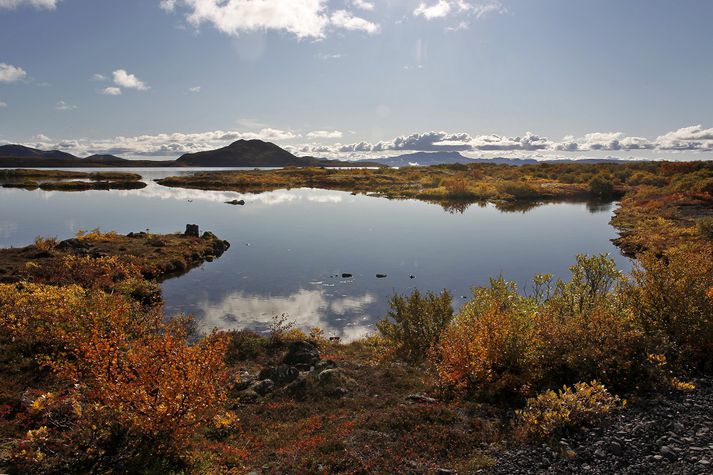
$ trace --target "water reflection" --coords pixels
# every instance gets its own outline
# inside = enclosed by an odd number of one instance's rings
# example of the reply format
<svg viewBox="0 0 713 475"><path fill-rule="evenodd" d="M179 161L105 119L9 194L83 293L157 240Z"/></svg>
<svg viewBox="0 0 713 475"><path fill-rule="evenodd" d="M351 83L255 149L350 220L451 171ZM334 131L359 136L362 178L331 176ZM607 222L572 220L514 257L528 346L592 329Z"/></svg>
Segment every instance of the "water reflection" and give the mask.
<svg viewBox="0 0 713 475"><path fill-rule="evenodd" d="M336 297L321 289L315 290L301 289L287 296L250 293L243 291L230 292L217 301L203 300L197 303L195 308L200 316L199 326L202 331L209 331L215 328L235 330L246 329L265 331L273 316L284 314L300 328L307 329L317 327L323 329L328 336L338 336L347 340L355 339L368 333L373 330L374 316L364 312L365 308L376 302L376 296L370 293L361 295Z"/></svg>
<svg viewBox="0 0 713 475"><path fill-rule="evenodd" d="M0 189L0 246L24 246L39 235L69 238L79 229L99 228L124 233L150 228L151 232L168 233L184 229L186 223L195 223L233 244L221 258L161 284L168 314L193 313L205 330L215 327L264 329L274 316L285 313L303 329L318 325L335 334L349 339L373 329L373 324L386 314L388 297L395 292L407 293L418 287L421 291L449 289L459 304L473 285L486 285L489 277L501 274L523 287L535 273L549 273L565 279L577 253L611 253L621 270L629 270L630 264L609 241L617 235L608 223L614 206L610 203L529 203L522 207L477 203L431 203L415 200L393 200L335 191L307 189L280 190L255 194L162 187L152 179L192 170L142 170L148 186L141 190L92 191L73 193ZM245 199L246 206L230 206L224 202ZM344 273L354 274L352 279L333 278ZM376 278L376 274L386 274L388 278Z"/></svg>

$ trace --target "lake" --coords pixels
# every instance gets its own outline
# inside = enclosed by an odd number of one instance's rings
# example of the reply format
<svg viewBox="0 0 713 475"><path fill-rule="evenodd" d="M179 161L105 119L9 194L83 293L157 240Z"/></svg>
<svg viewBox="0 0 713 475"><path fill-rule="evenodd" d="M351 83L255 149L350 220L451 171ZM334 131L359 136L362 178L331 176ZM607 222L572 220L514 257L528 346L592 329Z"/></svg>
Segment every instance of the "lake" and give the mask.
<svg viewBox="0 0 713 475"><path fill-rule="evenodd" d="M373 330L374 323L386 315L388 297L396 292L449 289L457 306L469 295L471 286L487 284L489 278L501 275L524 286L535 273L550 273L565 279L577 253L610 253L621 270L628 271L632 265L610 241L617 233L608 223L616 204L551 203L523 211L500 211L493 204L468 206L463 213L416 200L393 200L334 191L307 189L283 190L258 194L188 190L159 186L152 179L194 171L183 169L128 169L144 176L149 186L142 190L120 191L52 192L0 188L0 247L29 245L37 235L70 238L79 230L98 229L123 233L149 230L158 234L182 231L187 223L194 223L230 242L232 247L220 258L162 284L167 314L188 313L196 316L201 328L248 328L263 331L275 315L285 314L301 328L322 327L327 334L352 339ZM224 202L244 198L246 206L231 206Z"/></svg>

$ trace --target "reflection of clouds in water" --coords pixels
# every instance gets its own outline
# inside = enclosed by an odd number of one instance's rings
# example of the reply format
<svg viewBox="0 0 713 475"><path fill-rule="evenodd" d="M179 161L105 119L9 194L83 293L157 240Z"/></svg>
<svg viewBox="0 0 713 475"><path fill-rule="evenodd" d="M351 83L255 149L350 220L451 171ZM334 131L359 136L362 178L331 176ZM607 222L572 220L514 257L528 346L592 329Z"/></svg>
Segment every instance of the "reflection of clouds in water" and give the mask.
<svg viewBox="0 0 713 475"><path fill-rule="evenodd" d="M376 297L369 293L359 296L332 299L322 290L312 290L303 289L286 296L266 297L260 294L252 294L241 291L230 293L217 303L203 301L198 304L199 323L203 330L222 329L265 328L275 315L287 314L290 321L294 321L297 327L304 329L320 327L329 335L337 335L348 340L363 336L371 330L370 316L362 313L364 307L376 302Z"/></svg>
<svg viewBox="0 0 713 475"><path fill-rule="evenodd" d="M5 221L0 221L0 238L5 239L9 238L17 231L18 227L17 223L13 222Z"/></svg>
<svg viewBox="0 0 713 475"><path fill-rule="evenodd" d="M228 201L244 199L246 202L274 205L304 200L319 203L338 203L343 201L343 196L336 193L326 194L308 189L298 189L293 191L281 190L259 193L245 193L201 190L167 187L149 181L146 188L138 190L117 190L113 192L123 196L136 196L166 200L176 200L185 201L189 200L224 203Z"/></svg>

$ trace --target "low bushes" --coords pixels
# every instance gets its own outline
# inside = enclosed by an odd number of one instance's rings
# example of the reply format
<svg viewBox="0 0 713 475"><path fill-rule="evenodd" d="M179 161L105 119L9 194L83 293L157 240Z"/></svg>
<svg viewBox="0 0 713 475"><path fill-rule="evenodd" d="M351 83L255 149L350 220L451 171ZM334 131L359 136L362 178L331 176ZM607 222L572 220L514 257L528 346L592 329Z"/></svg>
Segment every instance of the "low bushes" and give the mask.
<svg viewBox="0 0 713 475"><path fill-rule="evenodd" d="M387 347L391 349L392 354L407 361L416 362L423 360L427 355L428 351L437 343L443 330L450 322L453 317L452 298L450 294L444 290L439 295L429 292L424 296L417 290L408 296L393 295L389 302L391 308L387 318L377 323L377 327L384 339Z"/></svg>
<svg viewBox="0 0 713 475"><path fill-rule="evenodd" d="M446 309L450 299L437 301L438 312L427 312L424 299L417 293L409 297L395 297L392 301L391 320L379 324L383 342L394 356L411 362L427 354L435 365L442 388L470 397L487 400L521 400L539 391L579 381L597 380L618 392L630 392L672 385L673 376L698 368L710 368L713 351L713 246L687 245L668 249L662 254L644 254L630 278L621 274L607 256L578 256L569 281L554 280L549 276L536 276L531 293L519 293L516 285L501 278L491 280L490 286L474 289L472 299L451 319ZM448 317L434 320L433 313ZM427 297L435 305L436 295Z"/></svg>
<svg viewBox="0 0 713 475"><path fill-rule="evenodd" d="M574 385L574 390L566 385L557 392L550 390L543 392L536 397L528 399L525 408L516 412L517 423L526 437L539 438L547 438L567 430L595 424L608 415L624 406L626 402L615 396L610 394L604 386L595 380L590 383L578 383Z"/></svg>

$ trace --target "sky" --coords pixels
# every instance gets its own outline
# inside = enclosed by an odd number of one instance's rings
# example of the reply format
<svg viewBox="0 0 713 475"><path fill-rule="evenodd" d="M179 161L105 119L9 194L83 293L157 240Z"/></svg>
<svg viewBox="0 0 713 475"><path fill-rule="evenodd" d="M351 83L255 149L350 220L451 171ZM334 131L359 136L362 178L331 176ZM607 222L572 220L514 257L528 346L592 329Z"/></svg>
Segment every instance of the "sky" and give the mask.
<svg viewBox="0 0 713 475"><path fill-rule="evenodd" d="M60 149L81 156L97 153L112 153L130 158L174 158L184 153L220 147L241 138L270 140L298 155L347 158L379 157L419 151L455 150L472 157L577 158L605 157L678 160L713 159L713 0L77 0L0 0L0 143L19 143L44 149Z"/></svg>

